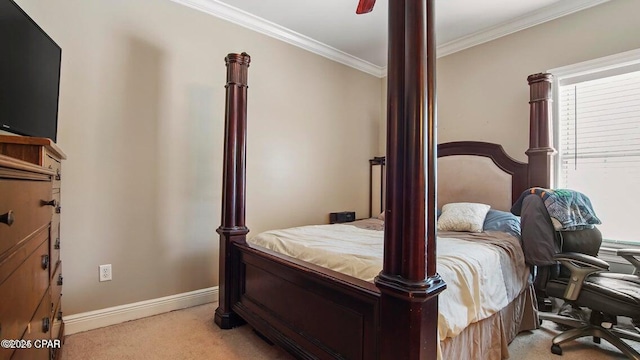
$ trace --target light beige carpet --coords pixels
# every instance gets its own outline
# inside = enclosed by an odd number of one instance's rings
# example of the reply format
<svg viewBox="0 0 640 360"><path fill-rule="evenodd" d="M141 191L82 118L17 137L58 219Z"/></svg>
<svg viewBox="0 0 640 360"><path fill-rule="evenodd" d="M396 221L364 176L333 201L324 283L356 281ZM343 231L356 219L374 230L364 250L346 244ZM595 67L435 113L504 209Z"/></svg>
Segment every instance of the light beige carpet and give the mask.
<svg viewBox="0 0 640 360"><path fill-rule="evenodd" d="M273 359L292 360L290 356L275 346L269 345L256 335L247 325L231 330L220 330L213 322L213 313L218 303L211 303L103 328L67 336L62 354L62 360L76 360L165 359L178 360L223 359L227 360L244 359ZM560 357L550 353L551 338L558 333L554 324L545 321L540 329L534 331L521 333L509 347L512 360L591 360L626 359L621 353L603 340L601 345L593 344L589 338L584 338L563 346L564 355Z"/></svg>

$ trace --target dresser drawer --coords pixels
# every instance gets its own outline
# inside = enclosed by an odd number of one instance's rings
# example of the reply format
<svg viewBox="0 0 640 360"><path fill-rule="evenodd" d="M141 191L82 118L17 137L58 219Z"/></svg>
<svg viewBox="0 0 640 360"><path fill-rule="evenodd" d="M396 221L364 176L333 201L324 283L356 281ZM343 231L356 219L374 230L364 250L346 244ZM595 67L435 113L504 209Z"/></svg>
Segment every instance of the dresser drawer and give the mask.
<svg viewBox="0 0 640 360"><path fill-rule="evenodd" d="M55 206L51 206L52 214L52 221L58 222L59 224L60 218L60 214L62 210L61 202L60 197L60 189L52 189L52 192L51 197L55 202Z"/></svg>
<svg viewBox="0 0 640 360"><path fill-rule="evenodd" d="M63 330L63 324L62 320L63 316L62 304L59 300L58 305L52 314L52 324L51 339L58 339L62 340Z"/></svg>
<svg viewBox="0 0 640 360"><path fill-rule="evenodd" d="M50 170L54 171L53 188L60 188L61 178L62 177L61 170L61 164L59 160L58 160L50 154L46 153L43 160L43 167Z"/></svg>
<svg viewBox="0 0 640 360"><path fill-rule="evenodd" d="M29 235L51 222L52 206L43 205L43 202L47 202L52 200L51 182L42 181L32 181L4 179L0 179L0 194L2 194L2 200L0 200L0 216L11 212L12 224L8 225L4 223L0 223L0 255L24 239Z"/></svg>
<svg viewBox="0 0 640 360"><path fill-rule="evenodd" d="M22 339L29 342L32 345L30 349L16 349L12 358L12 360L23 359L37 359L48 360L50 351L49 347L34 343L37 341L41 343L44 339L46 345L50 339L52 326L52 320L50 315L51 300L48 291L43 298L34 315L27 327Z"/></svg>
<svg viewBox="0 0 640 360"><path fill-rule="evenodd" d="M59 221L52 221L51 226L50 247L51 263L56 264L60 259L60 249L62 245L60 235L60 226Z"/></svg>
<svg viewBox="0 0 640 360"><path fill-rule="evenodd" d="M54 314L52 320L51 339L53 342L54 347L51 350L51 359L58 360L61 356L61 348L64 341L64 324L62 320L63 313L61 303L60 303Z"/></svg>
<svg viewBox="0 0 640 360"><path fill-rule="evenodd" d="M47 229L31 239L15 253L0 265L0 274L3 274L4 281L0 284L0 294L3 294L3 298L0 302L0 323L2 327L0 337L4 339L20 339L24 333L34 314L34 310L38 307L45 294L48 294L49 276L49 264L48 255L49 245L47 240L49 233ZM0 348L0 359L8 358L9 350ZM47 316L49 316L51 309L50 297L48 299ZM33 250L28 254L22 254L26 250Z"/></svg>
<svg viewBox="0 0 640 360"><path fill-rule="evenodd" d="M58 307L60 299L62 293L63 277L61 267L62 269L62 262L59 260L55 266L55 272L51 279L51 283L50 287L51 291L51 300L53 305L50 310L53 311Z"/></svg>

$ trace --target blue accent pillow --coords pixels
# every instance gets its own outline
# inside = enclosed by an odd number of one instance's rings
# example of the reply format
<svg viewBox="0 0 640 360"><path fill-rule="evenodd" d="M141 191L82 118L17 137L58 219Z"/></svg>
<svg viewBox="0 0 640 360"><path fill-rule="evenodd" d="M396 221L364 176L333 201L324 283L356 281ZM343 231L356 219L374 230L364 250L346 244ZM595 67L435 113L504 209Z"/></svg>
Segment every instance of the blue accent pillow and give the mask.
<svg viewBox="0 0 640 360"><path fill-rule="evenodd" d="M484 221L483 227L483 231L500 231L508 233L519 238L521 235L520 218L512 213L493 209L490 209L487 214Z"/></svg>

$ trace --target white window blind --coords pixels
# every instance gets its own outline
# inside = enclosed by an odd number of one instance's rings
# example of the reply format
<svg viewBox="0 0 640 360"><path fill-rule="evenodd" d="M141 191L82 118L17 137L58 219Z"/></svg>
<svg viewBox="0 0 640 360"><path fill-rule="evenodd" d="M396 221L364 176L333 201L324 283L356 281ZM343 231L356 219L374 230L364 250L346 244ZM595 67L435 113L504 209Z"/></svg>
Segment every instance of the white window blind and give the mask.
<svg viewBox="0 0 640 360"><path fill-rule="evenodd" d="M640 124L640 71L633 71L611 76L611 72L593 76L561 79L558 86L556 127L558 153L557 182L556 187L573 189L584 193L590 198L596 213L603 223L598 227L606 240L627 243L640 243L640 232L637 227L638 219L637 210L640 205Z"/></svg>

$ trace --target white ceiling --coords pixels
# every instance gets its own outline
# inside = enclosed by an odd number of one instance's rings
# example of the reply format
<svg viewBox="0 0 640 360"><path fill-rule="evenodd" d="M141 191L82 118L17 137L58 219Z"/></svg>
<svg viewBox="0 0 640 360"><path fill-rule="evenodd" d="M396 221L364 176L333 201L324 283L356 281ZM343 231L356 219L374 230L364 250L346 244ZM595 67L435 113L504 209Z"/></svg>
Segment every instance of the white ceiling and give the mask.
<svg viewBox="0 0 640 360"><path fill-rule="evenodd" d="M387 19L388 1L378 0L372 13L360 15L354 14L359 0L172 0L264 33L375 75L382 76L386 73L387 51ZM436 0L436 41L439 57L563 16L600 4L608 0Z"/></svg>

